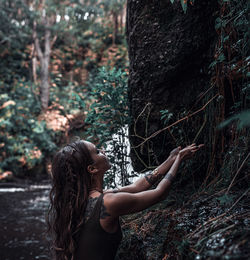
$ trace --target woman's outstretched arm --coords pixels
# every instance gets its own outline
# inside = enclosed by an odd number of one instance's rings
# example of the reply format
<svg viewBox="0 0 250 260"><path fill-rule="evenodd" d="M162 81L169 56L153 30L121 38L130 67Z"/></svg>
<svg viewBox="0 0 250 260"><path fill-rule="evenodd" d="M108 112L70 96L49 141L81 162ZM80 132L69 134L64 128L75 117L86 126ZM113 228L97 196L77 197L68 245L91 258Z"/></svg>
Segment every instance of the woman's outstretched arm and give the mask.
<svg viewBox="0 0 250 260"><path fill-rule="evenodd" d="M181 148L182 147L178 147L171 151L171 152L169 156L163 163L150 173L148 173L143 177L142 177L133 183L129 185L122 187L118 189L108 190L103 193L113 192L114 193L121 192L136 193L147 190L150 188L161 179L170 168L174 162Z"/></svg>
<svg viewBox="0 0 250 260"><path fill-rule="evenodd" d="M192 157L195 152L198 151L201 146L197 146L193 144L181 150L178 154L173 164L170 169L164 177L160 182L155 189L136 193L134 194L122 192L116 193L109 193L105 195L104 199L104 203L107 210L111 218L115 218L119 216L133 213L138 212L147 208L155 204L164 199L167 195L170 189L171 183L176 176L178 168L180 164L184 159Z"/></svg>

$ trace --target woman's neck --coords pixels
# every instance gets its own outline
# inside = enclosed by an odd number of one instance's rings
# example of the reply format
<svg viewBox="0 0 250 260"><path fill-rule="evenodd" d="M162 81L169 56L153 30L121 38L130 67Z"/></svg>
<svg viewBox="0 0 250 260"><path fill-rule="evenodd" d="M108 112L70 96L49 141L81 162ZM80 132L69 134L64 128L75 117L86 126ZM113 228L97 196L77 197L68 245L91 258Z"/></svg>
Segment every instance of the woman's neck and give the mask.
<svg viewBox="0 0 250 260"><path fill-rule="evenodd" d="M101 193L103 193L103 178L93 178L92 180L92 184L90 188L90 191L97 191Z"/></svg>

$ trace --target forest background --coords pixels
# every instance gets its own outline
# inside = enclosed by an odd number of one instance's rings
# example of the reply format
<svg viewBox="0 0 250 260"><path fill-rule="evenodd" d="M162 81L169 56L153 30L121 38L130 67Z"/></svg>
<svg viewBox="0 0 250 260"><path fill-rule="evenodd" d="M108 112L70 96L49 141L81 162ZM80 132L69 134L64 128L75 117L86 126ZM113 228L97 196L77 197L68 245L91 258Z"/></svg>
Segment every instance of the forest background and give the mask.
<svg viewBox="0 0 250 260"><path fill-rule="evenodd" d="M197 99L202 105L195 111L192 106L186 107L176 116L170 108L163 108L158 111L159 123L157 130L147 132L150 121L150 109L148 103L141 106L137 113L133 114L131 102L133 94L128 83L130 67L129 63L125 31L126 13L126 0L100 1L90 0L68 1L45 0L1 1L0 46L0 69L0 177L3 182L23 178L37 180L47 178L50 171L50 160L59 147L78 136L110 149L110 160L114 165L105 180L105 185L111 187L128 184L132 178L141 175L127 169L131 163L128 157L128 126L130 126L130 140L136 143L132 151L132 161L136 170L145 172L154 168L162 159L162 155L157 156L151 146L151 140L166 131L170 136L163 139L167 143L167 138L171 138L171 145L183 145L190 141L209 141L209 145L200 160L207 162L197 169L201 171L195 184L193 174L191 182L186 174L180 178L166 202L145 213L143 217L137 215L124 220L125 238L118 255L122 259L166 259L170 257L219 257L223 256L247 258L249 227L249 213L246 199L249 194L249 117L249 38L247 14L247 1L220 1L213 14L214 24L214 32L218 36L213 48L213 57L208 67L209 88L201 91ZM183 16L189 15L189 8L198 5L198 1L169 1L171 5L181 11ZM198 166L192 161L181 170L187 173ZM192 133L188 133L187 124L194 126L198 123L198 128ZM165 231L153 238L153 234L163 225ZM190 200L174 195L178 191L185 194ZM143 135L138 135L136 125L144 129ZM196 115L201 113L204 120L197 120ZM127 252L137 252L137 258L131 255ZM194 210L198 205L199 211L194 214ZM148 220L148 226L143 223L144 219ZM214 92L207 95L211 88Z"/></svg>

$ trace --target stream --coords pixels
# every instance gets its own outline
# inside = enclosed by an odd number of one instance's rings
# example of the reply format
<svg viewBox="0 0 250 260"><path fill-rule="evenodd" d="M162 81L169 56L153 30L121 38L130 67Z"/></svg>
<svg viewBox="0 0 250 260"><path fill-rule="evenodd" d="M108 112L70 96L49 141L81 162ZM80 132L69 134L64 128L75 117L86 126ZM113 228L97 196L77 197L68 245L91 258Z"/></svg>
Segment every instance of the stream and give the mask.
<svg viewBox="0 0 250 260"><path fill-rule="evenodd" d="M18 260L50 259L49 254L48 245L45 234L46 229L45 218L49 202L48 198L50 186L47 180L38 184L32 183L0 183L0 207L1 205L0 219L1 223L0 228L1 237L0 250L0 260Z"/></svg>

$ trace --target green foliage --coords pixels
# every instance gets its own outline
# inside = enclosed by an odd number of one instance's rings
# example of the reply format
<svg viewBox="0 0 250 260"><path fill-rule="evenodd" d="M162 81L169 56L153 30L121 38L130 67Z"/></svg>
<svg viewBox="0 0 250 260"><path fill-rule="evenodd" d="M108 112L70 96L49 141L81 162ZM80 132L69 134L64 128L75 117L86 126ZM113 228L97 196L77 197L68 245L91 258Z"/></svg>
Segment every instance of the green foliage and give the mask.
<svg viewBox="0 0 250 260"><path fill-rule="evenodd" d="M247 17L248 10L247 1L241 0L242 1L234 0L229 0L225 1L219 1L220 6L226 5L226 7L229 11L221 16L216 18L215 23L215 30L219 32L220 34L221 47L217 50L216 59L210 64L210 68L214 67L216 64L220 63L227 64L228 69L231 73L233 71L240 74L242 73L245 76L247 76L248 70L247 61L249 60L249 56L247 54L249 50L248 37L249 39L249 21ZM228 55L225 55L225 52L229 46L234 50L231 50L232 53L238 52L238 55L230 55L234 57L228 60ZM238 39L236 42L235 35L236 30L238 35ZM231 30L227 29L232 26Z"/></svg>
<svg viewBox="0 0 250 260"><path fill-rule="evenodd" d="M230 0L226 1L220 0L219 5L220 11L215 21L215 29L218 35L218 39L215 50L215 59L210 65L211 72L213 73L212 82L214 86L214 94L219 92L219 96L215 105L214 115L209 111L209 117L215 117L215 122L209 122L216 126L215 132L211 131L211 139L210 143L213 143L213 150L214 156L222 158L223 163L214 167L221 175L221 180L215 183L216 187L219 183L223 186L229 185L235 173L235 166L245 158L249 144L249 133L248 128L250 124L250 113L249 109L250 101L248 76L249 58L249 22L248 15L249 5L247 0Z"/></svg>
<svg viewBox="0 0 250 260"><path fill-rule="evenodd" d="M231 195L226 194L222 195L223 196L217 198L217 199L221 205L231 205L233 201L235 196Z"/></svg>
<svg viewBox="0 0 250 260"><path fill-rule="evenodd" d="M195 0L180 0L181 5L184 12L185 14L187 11L188 1L192 6L194 4ZM173 4L175 0L171 0L169 1Z"/></svg>
<svg viewBox="0 0 250 260"><path fill-rule="evenodd" d="M110 13L115 12L117 13L121 11L123 8L126 1L124 0L103 0L100 2L100 6L101 6L105 7L103 8L105 13L109 15Z"/></svg>
<svg viewBox="0 0 250 260"><path fill-rule="evenodd" d="M173 113L170 113L169 110L165 109L167 110L160 110L161 116L161 118L159 119L164 120L164 125L167 125L170 120L173 116Z"/></svg>
<svg viewBox="0 0 250 260"><path fill-rule="evenodd" d="M108 141L112 139L112 134L115 134L120 128L129 123L128 109L127 86L127 74L120 69L110 69L103 67L99 69L99 70L96 76L92 77L89 82L92 90L90 94L93 99L93 101L86 119L86 123L91 126L87 132L89 139L93 141L97 139L103 144Z"/></svg>
<svg viewBox="0 0 250 260"><path fill-rule="evenodd" d="M91 99L91 104L89 108L84 98L78 94L74 93L72 102L79 103L81 109L85 110L88 108L87 116L85 122L87 126L87 129L84 134L85 138L86 139L101 146L105 146L109 157L113 167L106 176L105 181L105 185L108 187L115 186L117 175L120 175L119 181L124 185L128 183L128 176L126 168L128 163L127 158L127 150L128 144L126 143L127 133L126 125L129 125L128 103L127 90L127 73L122 71L121 69L111 69L108 67L103 67L98 69L97 73L91 76L88 85L91 90L88 94Z"/></svg>
<svg viewBox="0 0 250 260"><path fill-rule="evenodd" d="M219 124L218 128L221 129L229 125L231 122L236 121L237 125L237 128L240 130L245 127L250 127L250 110L247 110L232 116L220 124Z"/></svg>
<svg viewBox="0 0 250 260"><path fill-rule="evenodd" d="M1 81L11 84L15 79L19 80L19 78L28 76L29 72L27 68L24 64L29 60L28 54L25 49L30 42L29 34L30 32L28 24L28 20L31 16L31 14L22 1L11 1L0 0L0 59L1 57L0 75ZM26 19L24 21L24 15Z"/></svg>
<svg viewBox="0 0 250 260"><path fill-rule="evenodd" d="M50 57L50 105L60 106L61 112L65 114L79 112L79 106L75 109L79 102L79 98L68 102L74 93L79 93L82 104L86 104L86 111L96 96L92 97L91 86L83 86L85 79L82 75L82 70L87 69L93 76L100 75L94 73L100 62L105 63L111 60L111 66L124 67L126 59L126 50L124 42L124 37L121 33L122 29L118 32L118 41L120 45L116 47L111 58L105 53L112 44L112 26L113 21L110 17L113 11L121 12L125 4L124 0L118 0L111 3L104 1L105 5L96 0L70 1L47 0L43 2L39 1L23 1L19 0L9 1L0 0L0 50L1 64L0 69L1 87L0 91L1 99L1 104L10 104L0 110L1 119L0 132L9 132L0 139L0 169L5 170L10 170L16 173L22 168L29 169L40 163L49 156L55 147L54 141L57 134L47 129L45 123L37 120L40 111L40 96L38 88L40 83L39 74L39 62L37 64L37 85L31 83L33 76L32 58L36 57L38 61L37 53L34 49L34 27L37 34L42 51L45 51L44 44L45 32L49 30L52 49ZM112 72L116 78L111 84L119 84L126 81L124 73L119 82L118 70ZM112 110L113 119L119 117L119 113ZM118 104L116 109L120 109L122 105ZM119 85L117 94L121 89ZM111 82L113 77L109 75ZM102 58L108 60L103 62ZM115 124L112 129L118 126ZM124 113L121 108L120 113Z"/></svg>
<svg viewBox="0 0 250 260"><path fill-rule="evenodd" d="M3 104L0 109L1 120L0 121L0 166L1 171L10 170L16 175L24 173L21 171L30 170L35 166L42 163L44 161L45 157L52 154L56 147L52 140L53 134L51 130L48 130L44 121L37 121L36 118L40 111L40 105L34 94L31 90L32 83L20 81L14 85L9 93L0 95L0 103ZM6 87L2 82L1 89Z"/></svg>

